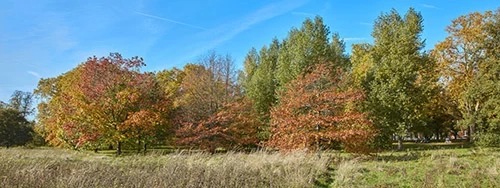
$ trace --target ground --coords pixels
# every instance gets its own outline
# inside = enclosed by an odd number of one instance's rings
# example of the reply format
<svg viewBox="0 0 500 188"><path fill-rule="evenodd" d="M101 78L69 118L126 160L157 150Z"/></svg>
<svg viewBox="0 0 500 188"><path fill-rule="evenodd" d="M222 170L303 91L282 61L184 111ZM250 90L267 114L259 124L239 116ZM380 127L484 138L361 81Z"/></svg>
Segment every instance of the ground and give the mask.
<svg viewBox="0 0 500 188"><path fill-rule="evenodd" d="M296 152L285 154L261 151L250 153L221 153L213 155L204 153L186 151L164 154L158 150L145 154L131 154L115 158L109 151L97 153L86 151L81 152L50 148L40 148L32 149L20 148L0 149L0 187L164 187L358 187L500 187L500 148L490 148L472 147L465 142L441 143L405 143L406 150L401 152L386 151L368 156L354 155L336 151L317 153Z"/></svg>

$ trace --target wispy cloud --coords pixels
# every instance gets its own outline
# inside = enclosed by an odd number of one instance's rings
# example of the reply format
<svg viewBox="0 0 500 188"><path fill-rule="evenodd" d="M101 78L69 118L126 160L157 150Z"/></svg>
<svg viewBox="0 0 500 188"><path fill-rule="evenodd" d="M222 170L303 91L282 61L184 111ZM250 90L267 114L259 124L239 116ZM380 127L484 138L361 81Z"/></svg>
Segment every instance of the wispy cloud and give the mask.
<svg viewBox="0 0 500 188"><path fill-rule="evenodd" d="M165 21L176 24L181 25L187 26L193 28L204 30L209 30L206 28L202 27L186 23L170 19L153 15L140 12L136 11L134 13L147 17L151 18Z"/></svg>
<svg viewBox="0 0 500 188"><path fill-rule="evenodd" d="M36 72L32 71L27 71L27 73L38 78L41 78L40 74Z"/></svg>
<svg viewBox="0 0 500 188"><path fill-rule="evenodd" d="M433 5L427 4L422 4L420 5L426 8L435 9L439 9L439 8Z"/></svg>
<svg viewBox="0 0 500 188"><path fill-rule="evenodd" d="M368 38L360 37L346 37L348 38L343 38L344 41L355 41L368 40Z"/></svg>
<svg viewBox="0 0 500 188"><path fill-rule="evenodd" d="M294 10L297 8L302 6L310 0L292 1L287 1L283 0L275 3L269 4L242 18L234 21L209 30L201 34L203 38L215 38L207 43L197 44L196 49L189 54L183 57L185 59L189 59L204 53L209 50L213 49L223 43L228 41L232 39L239 34L249 29L253 26L260 23L289 12ZM197 46L203 46L200 48Z"/></svg>
<svg viewBox="0 0 500 188"><path fill-rule="evenodd" d="M316 15L316 14L305 12L299 12L296 11L292 12L292 14L300 16L313 17L317 16Z"/></svg>

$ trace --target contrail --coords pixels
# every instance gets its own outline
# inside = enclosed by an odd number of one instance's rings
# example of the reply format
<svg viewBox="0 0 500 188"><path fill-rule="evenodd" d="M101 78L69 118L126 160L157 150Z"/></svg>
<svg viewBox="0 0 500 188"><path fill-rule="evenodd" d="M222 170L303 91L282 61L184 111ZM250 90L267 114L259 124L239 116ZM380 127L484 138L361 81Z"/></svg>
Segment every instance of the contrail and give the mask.
<svg viewBox="0 0 500 188"><path fill-rule="evenodd" d="M181 22L169 19L157 16L144 13L135 11L134 13L144 16L156 19L162 20L173 23L190 27L203 30L209 30L206 28L201 27L194 25L193 25L186 23Z"/></svg>

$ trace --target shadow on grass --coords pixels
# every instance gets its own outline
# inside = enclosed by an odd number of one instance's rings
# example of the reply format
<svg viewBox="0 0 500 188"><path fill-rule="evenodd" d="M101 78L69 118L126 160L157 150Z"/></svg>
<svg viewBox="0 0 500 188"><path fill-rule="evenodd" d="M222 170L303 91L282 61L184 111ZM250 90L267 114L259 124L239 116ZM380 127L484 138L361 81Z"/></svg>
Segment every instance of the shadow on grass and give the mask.
<svg viewBox="0 0 500 188"><path fill-rule="evenodd" d="M468 142L464 140L455 140L454 142L450 143L439 142L439 141L427 143L403 142L403 151L396 151L397 143L393 143L393 148L392 152L388 153L380 153L375 156L375 160L380 161L414 161L426 156L430 154L421 151L439 150L458 149L468 148L472 148L474 146Z"/></svg>
<svg viewBox="0 0 500 188"><path fill-rule="evenodd" d="M333 176L334 178L335 170L335 169L331 167L328 167L326 172L321 175L315 179L315 183L314 181L315 187L323 188L327 188L331 187L331 185L334 181Z"/></svg>
<svg viewBox="0 0 500 188"><path fill-rule="evenodd" d="M426 143L404 142L403 145L404 150L417 151L435 150L448 149L456 149L469 148L473 147L473 145L465 140L455 140L450 143L445 143L441 141L437 141L428 143ZM393 143L393 149L397 149L397 143Z"/></svg>
<svg viewBox="0 0 500 188"><path fill-rule="evenodd" d="M417 152L412 151L403 153L399 152L395 152L391 153L388 155L377 155L375 158L376 161L396 162L409 161L414 161L419 159L425 155L420 152Z"/></svg>

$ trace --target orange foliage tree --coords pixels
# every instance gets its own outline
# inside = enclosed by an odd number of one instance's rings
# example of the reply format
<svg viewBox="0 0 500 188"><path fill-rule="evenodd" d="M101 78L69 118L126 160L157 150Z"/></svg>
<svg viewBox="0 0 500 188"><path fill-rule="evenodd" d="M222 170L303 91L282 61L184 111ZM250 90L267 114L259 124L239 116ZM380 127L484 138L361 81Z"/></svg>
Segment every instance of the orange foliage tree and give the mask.
<svg viewBox="0 0 500 188"><path fill-rule="evenodd" d="M139 68L145 65L141 58L135 57L129 59L123 58L119 53L113 53L108 57L98 58L94 56L73 70L54 79L41 80L36 91L43 101L39 107L40 113L38 117L40 123L50 144L58 146L67 146L75 148L87 147L96 148L102 145L116 144L117 154L121 154L121 143L127 141L148 142L159 125L167 125L164 116L171 104L171 100L165 99L153 73L141 73Z"/></svg>
<svg viewBox="0 0 500 188"><path fill-rule="evenodd" d="M215 149L220 147L228 149L251 147L256 146L258 141L257 135L259 123L258 121L257 114L249 100L243 98L223 105L222 109L210 116L208 119L200 121L199 123L187 122L176 132L181 139L178 140L179 144L185 145L196 146L200 149L208 150L213 153Z"/></svg>
<svg viewBox="0 0 500 188"><path fill-rule="evenodd" d="M155 127L164 123L161 115L167 110L170 101L162 98L161 90L156 82L154 74L150 73L141 73L140 68L145 65L142 58L134 57L130 59L126 59L117 53L113 53L108 57L99 58L94 57L88 59L83 66L81 78L77 84L82 92L82 98L78 101L82 102L80 106L85 113L86 123L95 128L103 135L106 142L116 142L117 146L117 154L121 153L121 142L129 140L145 141L154 134Z"/></svg>
<svg viewBox="0 0 500 188"><path fill-rule="evenodd" d="M271 110L271 137L267 143L268 147L273 147L283 151L288 151L298 149L306 149L310 150L323 149L329 149L339 143L343 145L346 151L352 152L365 153L369 151L367 144L372 140L376 133L372 126L372 122L367 119L365 114L360 112L356 111L356 101L364 100L365 96L361 90L346 89L346 78L341 71L330 71L325 64L319 64L313 72L300 76L295 80L287 84L287 89L279 93L279 97L280 103Z"/></svg>

